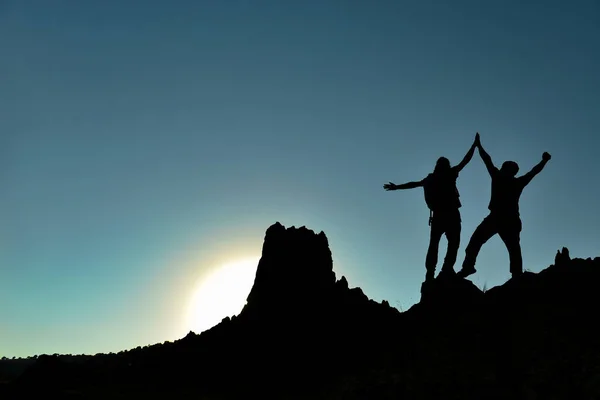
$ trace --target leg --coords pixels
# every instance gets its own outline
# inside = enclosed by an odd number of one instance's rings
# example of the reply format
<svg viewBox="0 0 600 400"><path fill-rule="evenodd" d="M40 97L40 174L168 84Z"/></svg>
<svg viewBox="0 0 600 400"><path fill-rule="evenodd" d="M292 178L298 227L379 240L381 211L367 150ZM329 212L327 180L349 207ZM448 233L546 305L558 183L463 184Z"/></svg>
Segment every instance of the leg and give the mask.
<svg viewBox="0 0 600 400"><path fill-rule="evenodd" d="M436 268L438 256L439 245L443 232L441 229L441 225L434 219L432 222L430 233L430 240L426 258L425 266L427 271L426 280L433 279L434 273Z"/></svg>
<svg viewBox="0 0 600 400"><path fill-rule="evenodd" d="M461 221L459 212L453 218L448 220L447 223L445 232L447 240L447 250L444 262L442 267L442 271L450 272L454 272L454 265L456 261L457 257L458 250L460 245L461 225Z"/></svg>
<svg viewBox="0 0 600 400"><path fill-rule="evenodd" d="M521 220L507 227L500 230L499 235L504 243L509 253L510 265L510 271L514 276L523 273L522 256L520 242Z"/></svg>
<svg viewBox="0 0 600 400"><path fill-rule="evenodd" d="M475 230L469 242L465 251L466 253L464 261L462 266L462 270L459 272L459 276L465 277L475 272L475 268L474 268L477 256L482 246L494 235L498 233L496 223L496 222L492 216L488 215Z"/></svg>

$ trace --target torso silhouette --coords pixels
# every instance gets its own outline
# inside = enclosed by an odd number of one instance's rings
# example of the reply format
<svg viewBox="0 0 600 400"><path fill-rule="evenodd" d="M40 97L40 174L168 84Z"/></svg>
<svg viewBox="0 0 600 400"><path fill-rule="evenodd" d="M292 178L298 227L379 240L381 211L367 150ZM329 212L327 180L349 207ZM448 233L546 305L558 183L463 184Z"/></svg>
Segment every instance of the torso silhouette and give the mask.
<svg viewBox="0 0 600 400"><path fill-rule="evenodd" d="M439 173L431 173L423 180L424 191L430 191L432 200L428 200L428 205L433 206L433 210L440 212L456 210L462 206L459 199L459 193L456 187L456 181L458 177L458 172L453 168L447 172Z"/></svg>
<svg viewBox="0 0 600 400"><path fill-rule="evenodd" d="M525 185L524 180L520 178L507 176L498 170L496 170L492 175L491 198L488 208L492 213L510 216L519 216L519 200Z"/></svg>

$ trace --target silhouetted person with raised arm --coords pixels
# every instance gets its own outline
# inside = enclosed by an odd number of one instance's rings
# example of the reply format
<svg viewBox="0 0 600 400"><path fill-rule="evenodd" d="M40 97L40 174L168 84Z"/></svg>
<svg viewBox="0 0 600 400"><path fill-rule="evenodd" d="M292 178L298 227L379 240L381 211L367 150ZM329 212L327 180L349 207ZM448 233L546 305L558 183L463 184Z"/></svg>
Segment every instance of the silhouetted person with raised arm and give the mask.
<svg viewBox="0 0 600 400"><path fill-rule="evenodd" d="M519 209L519 199L524 188L544 167L551 158L550 153L544 152L542 156L542 160L527 173L519 177L515 177L519 170L518 164L513 161L505 161L500 169L494 166L490 156L483 148L479 139L475 141L481 157L491 177L491 199L488 207L490 213L475 230L466 249L466 255L462 267L456 276L465 277L476 272L475 266L476 258L483 244L496 234L498 234L506 246L509 253L510 263L510 271L513 276L519 276L523 272L520 242L520 234L522 227Z"/></svg>
<svg viewBox="0 0 600 400"><path fill-rule="evenodd" d="M442 276L450 276L455 274L454 268L460 243L461 223L459 193L456 186L456 181L460 172L470 161L474 153L478 136L463 159L458 165L451 167L449 160L441 156L437 161L433 172L420 181L397 185L391 182L383 186L386 191L423 187L427 204L430 209L430 240L425 263L426 269L426 282L433 280L438 259L439 244L441 237L445 234L448 242L446 256L440 274Z"/></svg>

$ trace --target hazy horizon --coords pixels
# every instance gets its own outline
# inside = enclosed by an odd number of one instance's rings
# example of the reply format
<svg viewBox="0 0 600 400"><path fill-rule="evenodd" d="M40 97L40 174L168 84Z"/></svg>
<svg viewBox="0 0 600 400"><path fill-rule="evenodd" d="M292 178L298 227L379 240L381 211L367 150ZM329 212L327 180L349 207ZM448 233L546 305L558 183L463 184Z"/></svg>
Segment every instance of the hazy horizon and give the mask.
<svg viewBox="0 0 600 400"><path fill-rule="evenodd" d="M181 338L191 330L201 331L241 308L250 287L266 229L275 222L326 232L338 280L342 275L376 301L387 300L402 312L419 300L429 236L428 212L421 189L386 192L381 185L419 180L431 172L438 156L447 156L454 165L462 159L477 133L496 164L514 159L524 174L548 151L553 158L524 191L521 200L523 267L536 273L552 263L557 250L566 245L574 257L599 257L600 214L596 212L600 171L597 159L600 135L600 4L592 0L483 3L470 0L405 2L309 1L294 3L271 1L149 1L0 0L0 284L0 356L108 353ZM487 213L491 181L477 152L458 178L463 225L456 269L461 265L469 237ZM482 248L472 280L478 287L499 285L509 279L508 252L496 236ZM442 238L438 269L447 246Z"/></svg>

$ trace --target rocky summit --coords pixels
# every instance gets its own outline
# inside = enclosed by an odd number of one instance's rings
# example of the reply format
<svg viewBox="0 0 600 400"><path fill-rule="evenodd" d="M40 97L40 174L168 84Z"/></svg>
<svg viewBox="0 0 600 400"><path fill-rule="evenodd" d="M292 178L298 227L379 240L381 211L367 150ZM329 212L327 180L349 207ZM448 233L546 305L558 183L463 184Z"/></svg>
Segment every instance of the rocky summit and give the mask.
<svg viewBox="0 0 600 400"><path fill-rule="evenodd" d="M555 263L539 273L529 273L483 292L468 280L457 278L437 279L423 286L421 301L402 314L385 301L378 303L368 298L360 288L351 288L345 278L335 279L331 252L326 235L306 228L285 227L277 222L267 229L254 284L241 313L200 334L190 333L182 339L116 353L88 356L42 355L29 360L0 360L0 399L56 395L62 398L157 398L234 399L252 397L284 399L600 399L600 329L596 320L600 303L600 258L571 258L566 248L557 252Z"/></svg>

